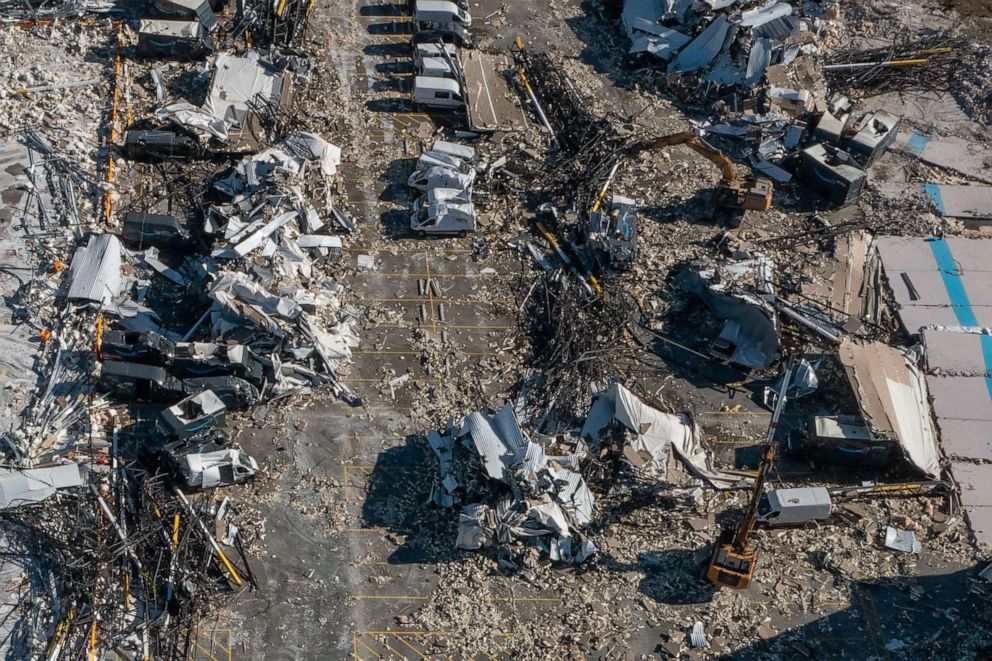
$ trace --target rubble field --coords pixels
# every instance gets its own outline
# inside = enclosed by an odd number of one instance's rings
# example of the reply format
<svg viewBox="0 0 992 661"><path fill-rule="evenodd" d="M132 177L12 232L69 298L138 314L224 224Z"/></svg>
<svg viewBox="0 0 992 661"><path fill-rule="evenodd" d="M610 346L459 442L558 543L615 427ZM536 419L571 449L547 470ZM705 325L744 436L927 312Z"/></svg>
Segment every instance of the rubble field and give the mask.
<svg viewBox="0 0 992 661"><path fill-rule="evenodd" d="M0 555L2 649L8 659L984 659L992 656L992 363L992 235L992 13L986 1L929 0L919 3L813 0L338 1L62 0L41 4L0 1Z"/></svg>

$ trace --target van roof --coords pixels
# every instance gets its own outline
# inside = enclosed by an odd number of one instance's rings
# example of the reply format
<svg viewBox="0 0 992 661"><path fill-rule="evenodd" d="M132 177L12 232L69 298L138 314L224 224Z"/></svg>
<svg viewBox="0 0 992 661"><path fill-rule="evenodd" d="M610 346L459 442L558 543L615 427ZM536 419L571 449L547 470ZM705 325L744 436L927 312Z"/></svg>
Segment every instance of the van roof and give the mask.
<svg viewBox="0 0 992 661"><path fill-rule="evenodd" d="M423 53L435 53L440 54L442 51L441 45L434 43L420 43L416 45L418 52ZM443 46L444 46L443 50L451 54L457 53L457 46L449 43L444 43Z"/></svg>
<svg viewBox="0 0 992 661"><path fill-rule="evenodd" d="M456 93L460 93L461 89L457 81L448 78L427 76L416 76L414 82L414 88L435 89L447 90Z"/></svg>
<svg viewBox="0 0 992 661"><path fill-rule="evenodd" d="M449 0L416 0L415 5L415 10L438 11L449 11L457 14L459 9L456 3Z"/></svg>
<svg viewBox="0 0 992 661"><path fill-rule="evenodd" d="M448 61L440 57L427 56L422 58L421 62L424 69L430 68L441 69L450 71L451 67L449 66Z"/></svg>

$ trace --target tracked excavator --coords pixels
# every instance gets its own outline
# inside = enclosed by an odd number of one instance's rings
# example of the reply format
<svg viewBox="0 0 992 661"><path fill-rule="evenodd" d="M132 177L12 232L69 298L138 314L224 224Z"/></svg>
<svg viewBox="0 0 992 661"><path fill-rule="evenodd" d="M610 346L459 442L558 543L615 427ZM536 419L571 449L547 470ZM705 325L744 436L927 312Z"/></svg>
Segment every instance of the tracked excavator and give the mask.
<svg viewBox="0 0 992 661"><path fill-rule="evenodd" d="M690 131L681 132L632 144L627 151L628 158L643 152L678 145L686 145L717 166L722 176L716 188L716 202L719 206L737 211L749 210L766 211L771 207L773 187L771 180L761 178L739 178L734 163L724 154Z"/></svg>
<svg viewBox="0 0 992 661"><path fill-rule="evenodd" d="M718 586L736 589L745 589L750 585L757 567L758 549L757 545L751 543L750 537L756 522L758 509L764 490L764 486L774 460L774 441L779 419L785 406L788 389L793 375L794 367L791 363L786 371L769 427L757 474L752 485L749 501L744 517L735 528L725 528L717 541L707 569L706 576L708 580Z"/></svg>
<svg viewBox="0 0 992 661"><path fill-rule="evenodd" d="M724 528L717 541L706 571L707 580L720 587L735 589L747 589L752 581L757 567L758 547L750 538L756 524L761 522L758 513L764 492L764 487L775 457L774 440L779 419L786 404L788 388L794 373L794 364L790 364L786 371L769 427L757 473L752 486L748 503L743 517L735 527ZM931 495L945 493L952 487L943 481L924 481L890 484L878 484L828 489L831 500L840 501L871 497Z"/></svg>

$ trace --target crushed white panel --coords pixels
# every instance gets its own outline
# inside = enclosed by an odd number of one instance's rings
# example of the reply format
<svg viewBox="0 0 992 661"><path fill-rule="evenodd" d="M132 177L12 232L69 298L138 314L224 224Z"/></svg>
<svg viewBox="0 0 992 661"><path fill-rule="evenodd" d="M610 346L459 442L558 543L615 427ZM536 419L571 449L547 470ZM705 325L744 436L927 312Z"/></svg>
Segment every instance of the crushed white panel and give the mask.
<svg viewBox="0 0 992 661"><path fill-rule="evenodd" d="M71 262L68 277L69 284L67 298L71 301L109 304L120 295L123 288L122 265L122 249L120 241L116 236L108 234L90 235L87 245L76 249Z"/></svg>

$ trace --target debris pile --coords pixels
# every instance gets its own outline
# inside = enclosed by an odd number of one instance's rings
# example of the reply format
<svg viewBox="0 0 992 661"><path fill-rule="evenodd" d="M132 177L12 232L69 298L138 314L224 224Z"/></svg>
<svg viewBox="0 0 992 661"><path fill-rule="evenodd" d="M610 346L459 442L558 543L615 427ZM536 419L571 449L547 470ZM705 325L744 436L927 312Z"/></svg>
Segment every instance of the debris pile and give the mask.
<svg viewBox="0 0 992 661"><path fill-rule="evenodd" d="M507 404L491 417L480 412L470 413L463 419L460 429L450 426L445 435L431 431L427 439L438 460L440 481L433 488L432 501L443 507L461 506L456 547L473 550L498 546L500 565L512 569L517 569L522 557L512 549L513 542L524 541L536 546L554 561L581 563L596 551L595 547L582 533L592 520L594 499L577 469L582 455L547 456L543 445L525 437L511 405Z"/></svg>
<svg viewBox="0 0 992 661"><path fill-rule="evenodd" d="M498 547L500 564L509 569L518 569L523 556L513 551L513 542L522 541L532 544L553 561L581 563L597 550L588 536L594 516L595 499L583 476L595 475L610 492L622 487L622 473L632 485L651 484L654 490L667 483L672 453L688 466L689 473L717 488L736 488L748 481L714 469L712 453L702 447L700 427L688 416L665 413L648 405L619 383L598 394L576 435L528 438L522 430L513 407L507 403L492 417L480 412L467 414L459 427L450 423L444 435L432 430L426 438L438 462L438 478L432 488L431 501L444 508L461 507L455 547L470 550ZM553 448L568 454L549 454Z"/></svg>
<svg viewBox="0 0 992 661"><path fill-rule="evenodd" d="M161 479L146 479L135 469L119 465L115 454L112 464L90 469L73 464L45 470L49 479L58 471L74 471L75 480L58 479L59 493L40 505L4 511L4 564L13 563L24 570L24 581L10 593L14 605L5 614L16 614L8 649L19 658L91 656L106 645L121 655L163 658L191 646L183 629L209 613L217 602L255 583L245 552L253 535L245 527L232 502L226 498L218 503L209 498L189 498L181 491L168 489Z"/></svg>
<svg viewBox="0 0 992 661"><path fill-rule="evenodd" d="M359 401L341 382L358 342L359 312L340 303L344 289L335 279L344 235L356 230L334 184L342 151L317 134L294 129L289 114L293 86L306 84L309 59L301 50L277 51L302 45L309 4L288 2L278 8L239 6L237 16L215 14L209 2L165 1L142 7L133 25L87 20L70 26L46 25L53 19L98 10L92 3L61 3L24 12L0 6L2 20L38 21L66 73L37 66L17 46L39 38L25 29L4 29L0 41L10 67L0 81L13 91L0 97L7 134L0 155L0 241L3 247L0 367L9 381L0 393L0 435L7 460L0 479L4 578L18 581L17 593L3 610L9 654L17 658L120 657L186 658L196 644L190 633L227 598L256 585L247 557L261 523L228 497L186 494L246 482L263 470L224 427L246 410L262 421L273 401L322 388L354 404ZM231 50L232 29L267 49Z"/></svg>

